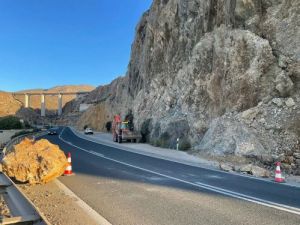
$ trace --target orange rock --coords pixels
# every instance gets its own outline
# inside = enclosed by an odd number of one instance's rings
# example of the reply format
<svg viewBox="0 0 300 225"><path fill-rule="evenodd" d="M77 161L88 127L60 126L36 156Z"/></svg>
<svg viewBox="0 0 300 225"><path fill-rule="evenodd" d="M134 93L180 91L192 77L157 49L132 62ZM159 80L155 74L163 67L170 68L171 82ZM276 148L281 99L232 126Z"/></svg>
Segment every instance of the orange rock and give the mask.
<svg viewBox="0 0 300 225"><path fill-rule="evenodd" d="M64 152L60 150L58 146L51 143L48 140L44 139L38 141L34 141L26 138L19 144L14 146L14 150L7 154L3 160L3 170L8 176L12 177L21 182L27 182L31 184L37 184L46 183L62 175L63 174L67 164L67 160Z"/></svg>

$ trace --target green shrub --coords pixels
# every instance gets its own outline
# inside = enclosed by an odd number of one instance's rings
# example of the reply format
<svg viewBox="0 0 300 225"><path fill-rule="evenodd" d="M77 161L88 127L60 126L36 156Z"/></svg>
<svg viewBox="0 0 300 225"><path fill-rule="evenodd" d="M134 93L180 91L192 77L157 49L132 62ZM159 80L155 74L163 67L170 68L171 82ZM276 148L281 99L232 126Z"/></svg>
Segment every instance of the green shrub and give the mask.
<svg viewBox="0 0 300 225"><path fill-rule="evenodd" d="M169 147L170 136L168 132L164 132L164 134L163 132L159 139L160 143L160 147L167 148Z"/></svg>
<svg viewBox="0 0 300 225"><path fill-rule="evenodd" d="M134 116L131 109L130 109L125 117L125 121L129 122L128 123L129 130L132 131L134 130L134 126L133 122Z"/></svg>
<svg viewBox="0 0 300 225"><path fill-rule="evenodd" d="M23 128L23 124L20 121L20 119L14 116L8 116L0 118L0 129L4 130L15 129L21 129Z"/></svg>
<svg viewBox="0 0 300 225"><path fill-rule="evenodd" d="M189 140L187 138L183 138L179 140L179 150L185 151L190 149L191 148L191 144Z"/></svg>
<svg viewBox="0 0 300 225"><path fill-rule="evenodd" d="M105 126L107 130L107 132L110 132L111 130L112 125L112 121L108 121L108 123L107 121Z"/></svg>
<svg viewBox="0 0 300 225"><path fill-rule="evenodd" d="M144 143L148 141L149 141L150 129L151 124L152 120L153 119L149 119L145 120L142 124L141 129L141 133L142 137L141 142Z"/></svg>
<svg viewBox="0 0 300 225"><path fill-rule="evenodd" d="M32 128L28 121L24 121L24 127L25 129L29 129Z"/></svg>

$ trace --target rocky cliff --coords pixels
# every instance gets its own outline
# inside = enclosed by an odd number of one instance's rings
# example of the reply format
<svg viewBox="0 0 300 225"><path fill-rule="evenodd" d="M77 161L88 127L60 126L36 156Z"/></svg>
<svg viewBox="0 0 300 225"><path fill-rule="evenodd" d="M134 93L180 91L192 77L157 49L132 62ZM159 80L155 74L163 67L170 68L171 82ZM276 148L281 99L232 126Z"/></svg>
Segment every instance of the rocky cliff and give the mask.
<svg viewBox="0 0 300 225"><path fill-rule="evenodd" d="M79 123L89 123L101 129L104 123L110 119L114 113L123 112L123 117L130 108L134 112L135 126L140 129L150 142L167 147L174 147L176 138L192 145L193 149L213 155L237 155L257 159L270 164L279 158L284 162L287 170L300 174L299 146L300 129L300 1L296 0L154 0L150 10L145 13L136 28L136 36L132 47L131 58L126 76L114 82L110 85L98 88L86 99L90 102L94 101L95 106L88 110L81 118ZM90 118L100 118L96 126Z"/></svg>

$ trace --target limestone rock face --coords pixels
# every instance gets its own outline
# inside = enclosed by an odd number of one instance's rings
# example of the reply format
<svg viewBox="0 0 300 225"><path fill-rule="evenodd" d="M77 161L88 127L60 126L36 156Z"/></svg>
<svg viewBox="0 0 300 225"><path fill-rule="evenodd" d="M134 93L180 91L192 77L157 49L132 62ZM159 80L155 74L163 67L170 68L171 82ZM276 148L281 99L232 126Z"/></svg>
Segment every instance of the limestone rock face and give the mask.
<svg viewBox="0 0 300 225"><path fill-rule="evenodd" d="M107 113L106 119L110 121L113 113L120 112L124 116L130 108L134 113L135 128L146 130L147 138L151 143L160 143L167 147L175 146L176 137L189 141L193 148L213 154L225 155L234 154L263 160L276 157L281 154L288 155L288 152L300 152L299 137L300 115L300 0L182 0L154 0L150 9L144 14L136 28L136 34L131 53L131 57L126 76L94 91L86 100L90 102L96 99L95 104ZM99 110L93 109L95 114ZM88 111L87 115L94 114Z"/></svg>
<svg viewBox="0 0 300 225"><path fill-rule="evenodd" d="M63 174L67 164L67 160L65 154L61 151L57 145L53 145L47 140L43 139L38 141L34 141L29 139L25 139L19 144L14 146L14 149L6 155L2 162L3 166L3 170L8 176L12 177L21 182L27 182L31 184L35 184L46 183L50 181Z"/></svg>

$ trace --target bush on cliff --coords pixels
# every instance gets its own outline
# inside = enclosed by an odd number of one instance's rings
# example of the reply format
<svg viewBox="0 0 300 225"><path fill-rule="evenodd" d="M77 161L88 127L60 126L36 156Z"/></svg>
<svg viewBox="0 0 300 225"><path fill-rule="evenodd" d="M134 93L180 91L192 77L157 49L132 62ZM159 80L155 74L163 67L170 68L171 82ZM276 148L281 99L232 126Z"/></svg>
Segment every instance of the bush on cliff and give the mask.
<svg viewBox="0 0 300 225"><path fill-rule="evenodd" d="M21 129L23 128L23 124L20 121L20 119L14 116L8 116L0 118L0 129L6 130L13 129Z"/></svg>

